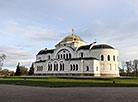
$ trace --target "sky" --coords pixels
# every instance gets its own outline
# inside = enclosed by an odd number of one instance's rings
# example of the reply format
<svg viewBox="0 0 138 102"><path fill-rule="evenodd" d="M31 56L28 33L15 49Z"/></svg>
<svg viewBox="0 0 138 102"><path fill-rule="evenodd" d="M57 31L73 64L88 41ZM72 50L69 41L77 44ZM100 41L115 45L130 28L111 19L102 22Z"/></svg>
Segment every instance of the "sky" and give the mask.
<svg viewBox="0 0 138 102"><path fill-rule="evenodd" d="M6 61L5 59L3 68L15 71L17 63L20 62L22 66L30 67L31 63L35 61L35 55L42 49L46 48L51 49L55 48L55 45L65 37L71 34L72 29L73 27L75 31L75 35L80 36L83 40L89 44L96 40L99 44L108 44L114 47L119 50L119 62L131 60L138 59L138 0L0 0L0 54L6 54L7 56Z"/></svg>

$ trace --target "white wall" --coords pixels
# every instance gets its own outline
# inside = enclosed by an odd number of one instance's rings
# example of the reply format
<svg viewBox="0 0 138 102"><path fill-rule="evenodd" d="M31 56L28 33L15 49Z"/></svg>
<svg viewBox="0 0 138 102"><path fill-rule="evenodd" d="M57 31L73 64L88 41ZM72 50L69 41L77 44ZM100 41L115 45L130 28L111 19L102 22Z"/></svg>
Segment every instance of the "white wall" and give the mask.
<svg viewBox="0 0 138 102"><path fill-rule="evenodd" d="M91 50L90 56L94 57L100 60L100 73L104 75L108 75L115 74L118 76L119 74L118 59L118 50L112 49L98 49L94 50ZM104 61L101 61L101 55L104 55ZM110 55L110 61L107 60L107 56ZM113 60L113 56L115 56L115 61ZM104 69L103 67L104 65ZM116 65L116 69L115 67Z"/></svg>
<svg viewBox="0 0 138 102"><path fill-rule="evenodd" d="M39 66L43 66L43 68L44 68L42 72L36 72L36 70L35 69L35 73L85 73L83 74L87 73L92 74L92 73L96 76L100 76L100 74L102 75L109 76L107 75L115 76L119 76L118 59L118 50L112 49L99 49L83 50L76 51L76 49L73 50L73 49L67 46L61 46L56 49L55 50L53 54L49 53L45 55L46 54L41 55L37 55L36 57L36 61L40 61L40 56L41 58L41 60L46 60L46 62L38 63L36 63L36 67ZM73 59L74 58L80 58L80 53L82 52L84 53L84 57L93 57L99 59L99 61L97 60L66 60L62 58L63 59L57 59L57 54L68 54L71 53ZM52 64L53 70L54 68L54 63L57 62L58 64L58 69L60 69L60 64L61 60L64 64L65 71L47 71L48 69L47 67L49 62L53 63ZM78 64L78 71L70 71L70 64L74 65ZM101 61L101 55L104 55L104 61ZM107 60L107 56L110 55L110 61ZM89 71L86 71L86 67L89 66ZM49 61L48 57L50 54L51 58ZM113 60L113 56L115 56L115 61ZM66 53L63 52L63 49L68 51L64 52ZM96 67L97 68L98 66L98 71L97 71ZM104 65L104 69L103 67Z"/></svg>

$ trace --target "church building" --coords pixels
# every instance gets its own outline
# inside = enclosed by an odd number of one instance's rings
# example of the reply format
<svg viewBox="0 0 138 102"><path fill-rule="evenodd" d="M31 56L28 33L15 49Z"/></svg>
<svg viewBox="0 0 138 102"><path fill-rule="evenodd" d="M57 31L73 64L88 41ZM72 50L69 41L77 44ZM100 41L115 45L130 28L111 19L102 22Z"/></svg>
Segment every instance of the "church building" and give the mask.
<svg viewBox="0 0 138 102"><path fill-rule="evenodd" d="M55 49L48 49L46 48L42 50L36 55L36 59L34 73L36 75L55 76L93 76L98 77L102 76L109 77L119 77L118 57L118 50L111 46L106 44L98 44L95 42L90 43L92 44L86 44L86 42L78 36L74 35L74 31L72 28L72 34L66 37L57 44L55 45Z"/></svg>

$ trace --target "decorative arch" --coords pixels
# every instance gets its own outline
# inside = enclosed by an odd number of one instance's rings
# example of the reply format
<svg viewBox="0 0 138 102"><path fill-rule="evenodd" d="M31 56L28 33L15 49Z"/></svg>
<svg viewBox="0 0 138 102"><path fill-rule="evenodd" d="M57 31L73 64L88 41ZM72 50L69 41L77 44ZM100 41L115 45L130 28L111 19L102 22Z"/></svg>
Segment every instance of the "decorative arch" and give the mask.
<svg viewBox="0 0 138 102"><path fill-rule="evenodd" d="M62 47L55 51L54 56L54 58L58 58L58 54L60 57L59 53L62 51L67 51L69 53L67 54L69 55L65 55L65 58L67 58L67 56L68 56L68 58L70 53L72 57L73 55L74 57L74 53L72 52L76 51L72 48L67 46L63 46L65 47ZM62 58L64 58L64 54L63 56L62 54ZM65 52L65 54L66 54L66 53Z"/></svg>
<svg viewBox="0 0 138 102"><path fill-rule="evenodd" d="M60 71L64 71L64 69L65 65L64 65L63 61L60 61Z"/></svg>
<svg viewBox="0 0 138 102"><path fill-rule="evenodd" d="M48 71L52 71L52 63L50 62L48 62Z"/></svg>
<svg viewBox="0 0 138 102"><path fill-rule="evenodd" d="M54 62L54 71L58 71L58 63L56 62Z"/></svg>
<svg viewBox="0 0 138 102"><path fill-rule="evenodd" d="M80 51L77 51L77 57L82 57L80 58L85 57L87 56L87 55L86 51L82 50L78 50Z"/></svg>

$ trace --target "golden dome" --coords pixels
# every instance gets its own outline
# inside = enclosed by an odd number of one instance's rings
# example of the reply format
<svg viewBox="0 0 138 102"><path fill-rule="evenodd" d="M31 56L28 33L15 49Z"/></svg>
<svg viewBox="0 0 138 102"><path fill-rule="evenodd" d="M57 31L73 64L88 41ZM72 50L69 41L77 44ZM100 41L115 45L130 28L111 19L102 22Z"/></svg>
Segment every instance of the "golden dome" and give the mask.
<svg viewBox="0 0 138 102"><path fill-rule="evenodd" d="M69 43L74 43L72 42L76 43L74 42L79 43L83 43L81 42L86 43L78 36L74 35L74 29L72 29L72 34L66 37L56 45L59 45Z"/></svg>
<svg viewBox="0 0 138 102"><path fill-rule="evenodd" d="M67 42L78 42L79 41L84 42L80 37L73 34L71 35L70 35L64 38L60 43Z"/></svg>

